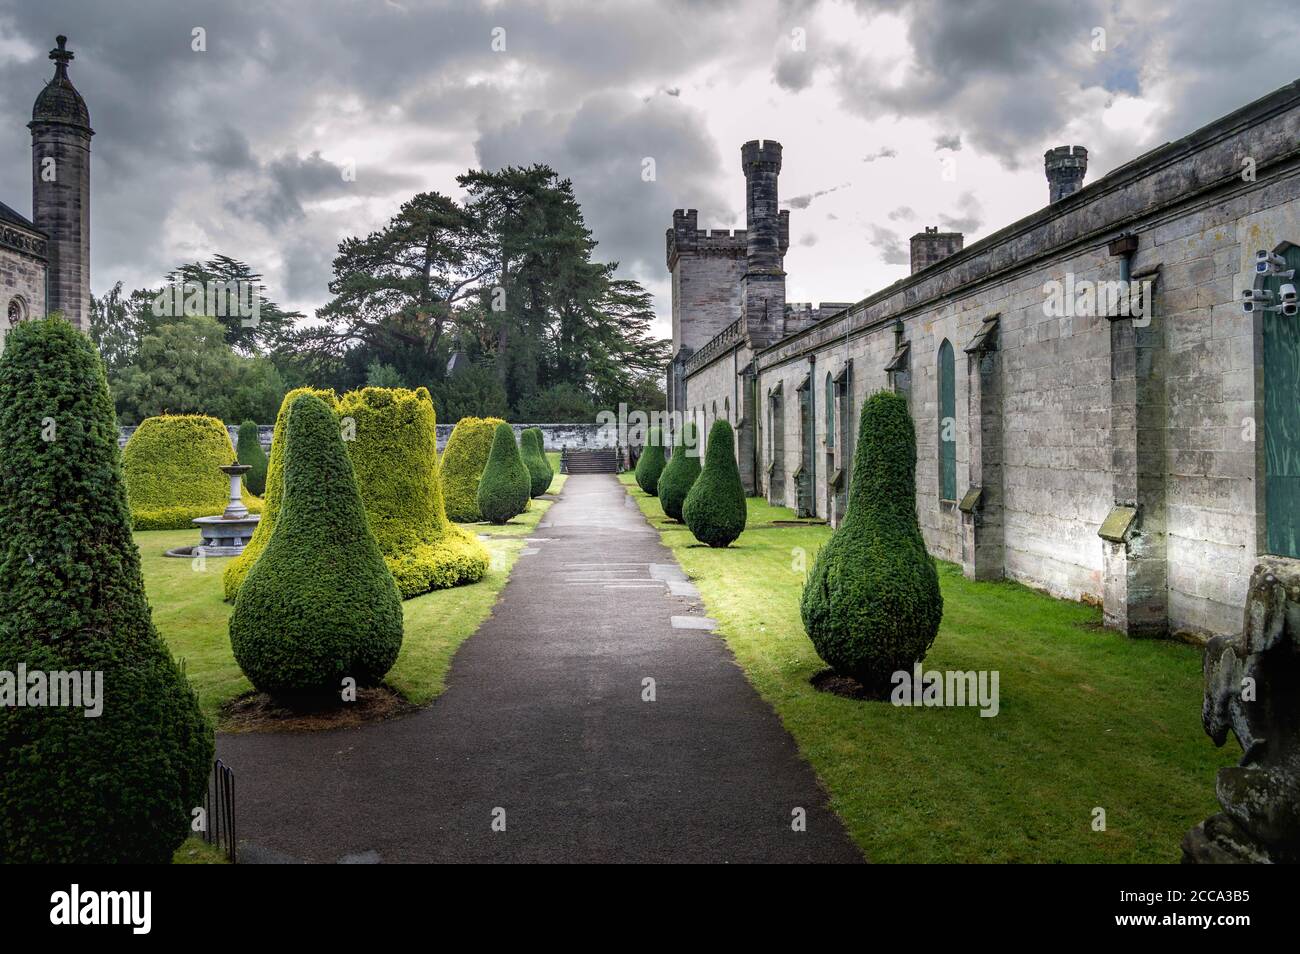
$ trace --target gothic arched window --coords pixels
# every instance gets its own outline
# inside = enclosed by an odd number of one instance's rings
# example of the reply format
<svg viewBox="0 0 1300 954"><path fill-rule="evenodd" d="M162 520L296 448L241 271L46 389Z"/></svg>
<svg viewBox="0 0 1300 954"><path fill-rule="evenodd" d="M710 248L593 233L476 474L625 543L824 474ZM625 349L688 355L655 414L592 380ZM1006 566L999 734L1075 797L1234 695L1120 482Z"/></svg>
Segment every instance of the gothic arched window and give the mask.
<svg viewBox="0 0 1300 954"><path fill-rule="evenodd" d="M8 302L7 311L7 322L10 327L14 326L26 319L27 315L25 304L21 298L15 297Z"/></svg>
<svg viewBox="0 0 1300 954"><path fill-rule="evenodd" d="M955 501L957 496L956 477L955 376L955 358L952 345L946 338L940 345L938 357L938 416L940 496L942 500Z"/></svg>

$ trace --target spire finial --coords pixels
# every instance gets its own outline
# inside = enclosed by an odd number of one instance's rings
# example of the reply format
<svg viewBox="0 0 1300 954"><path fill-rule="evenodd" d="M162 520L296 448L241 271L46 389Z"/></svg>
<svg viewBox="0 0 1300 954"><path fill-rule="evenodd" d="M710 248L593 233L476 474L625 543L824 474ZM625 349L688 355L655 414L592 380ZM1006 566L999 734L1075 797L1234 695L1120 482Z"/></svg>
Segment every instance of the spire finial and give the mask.
<svg viewBox="0 0 1300 954"><path fill-rule="evenodd" d="M67 80L67 65L74 57L74 53L66 49L67 36L60 35L56 37L56 48L49 52L49 58L56 62L56 79Z"/></svg>

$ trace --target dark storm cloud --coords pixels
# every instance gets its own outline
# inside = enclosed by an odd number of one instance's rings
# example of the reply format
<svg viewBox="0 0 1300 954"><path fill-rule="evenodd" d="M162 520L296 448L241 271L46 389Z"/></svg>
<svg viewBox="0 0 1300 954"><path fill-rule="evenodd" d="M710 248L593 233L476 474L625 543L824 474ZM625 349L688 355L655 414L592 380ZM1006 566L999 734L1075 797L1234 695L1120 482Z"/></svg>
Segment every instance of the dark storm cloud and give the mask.
<svg viewBox="0 0 1300 954"><path fill-rule="evenodd" d="M735 220L735 213L719 187L718 177L723 161L707 132L706 118L676 97L654 97L648 102L617 92L591 95L571 114L534 111L483 132L475 145L481 167L489 169L543 162L573 182L587 222L599 241L598 258L621 262L624 273L652 281L663 273L663 229L669 227L674 208L698 208L700 228L725 225ZM653 160L654 181L643 179L646 159Z"/></svg>
<svg viewBox="0 0 1300 954"><path fill-rule="evenodd" d="M794 196L781 203L794 209L802 210L809 207L815 199L828 195L849 187L852 183L844 183L839 185L809 193Z"/></svg>
<svg viewBox="0 0 1300 954"><path fill-rule="evenodd" d="M933 138L936 151L946 150L955 152L961 150L962 146L962 140L960 134L942 134Z"/></svg>
<svg viewBox="0 0 1300 954"><path fill-rule="evenodd" d="M394 152L382 169L359 165L354 195L384 195L393 210L419 188L455 189L454 181L420 182L402 172L407 163L467 159L476 133L497 128L540 104L573 111L593 90L662 89L656 101L677 102L681 74L697 64L741 56L747 45L743 18L733 4L642 1L592 5L550 0L506 4L461 2L356 3L345 0L256 2L85 2L0 0L0 41L42 51L34 61L0 57L0 127L23 134L0 136L0 198L29 209L30 153L25 128L33 99L53 70L44 57L56 33L66 33L77 56L71 75L88 102L94 127L93 286L98 292L122 275L161 274L175 265L179 253L163 224L171 221L196 243L229 230L232 207L250 227L236 232L243 247L214 249L251 260L282 258L287 280L319 302L326 297L321 263L332 257L340 228L362 233L375 222L353 223L311 202L349 194L339 174L342 157L330 130L373 130ZM645 248L633 250L625 236L639 225L608 210L590 208L589 219L615 228L605 243L646 259ZM684 130L675 178L688 183L704 179L703 171L683 168L705 154L694 148L704 132ZM628 127L624 134L656 142L653 109L647 134ZM192 50L193 29L205 30L206 51ZM504 30L505 51L492 51L493 29ZM597 187L588 202L621 197ZM306 252L316 242L324 252Z"/></svg>
<svg viewBox="0 0 1300 954"><path fill-rule="evenodd" d="M964 192L957 199L955 213L940 213L938 218L941 225L953 231L957 231L968 235L977 231L983 223L983 210L980 202L973 192Z"/></svg>

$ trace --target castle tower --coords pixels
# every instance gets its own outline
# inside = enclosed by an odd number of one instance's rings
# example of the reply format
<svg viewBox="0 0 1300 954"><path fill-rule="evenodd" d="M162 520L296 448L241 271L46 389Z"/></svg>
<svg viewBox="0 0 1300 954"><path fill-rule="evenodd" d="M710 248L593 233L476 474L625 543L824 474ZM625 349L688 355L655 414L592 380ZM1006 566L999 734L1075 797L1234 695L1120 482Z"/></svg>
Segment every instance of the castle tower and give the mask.
<svg viewBox="0 0 1300 954"><path fill-rule="evenodd" d="M777 340L783 333L785 305L785 276L783 260L788 241L788 216L778 210L778 178L782 163L782 145L775 141L753 140L742 146L742 165L746 180L746 269L743 282L743 311L751 339L759 347Z"/></svg>
<svg viewBox="0 0 1300 954"><path fill-rule="evenodd" d="M1049 185L1050 202L1053 203L1077 191L1082 187L1087 168L1087 148L1080 146L1059 146L1045 151L1045 170Z"/></svg>
<svg viewBox="0 0 1300 954"><path fill-rule="evenodd" d="M90 140L93 135L85 102L68 78L68 64L75 54L65 48L67 37L58 35L56 48L48 54L55 63L55 75L36 98L31 122L33 167L33 223L48 236L46 313L61 311L76 327L87 330L90 318L89 234Z"/></svg>

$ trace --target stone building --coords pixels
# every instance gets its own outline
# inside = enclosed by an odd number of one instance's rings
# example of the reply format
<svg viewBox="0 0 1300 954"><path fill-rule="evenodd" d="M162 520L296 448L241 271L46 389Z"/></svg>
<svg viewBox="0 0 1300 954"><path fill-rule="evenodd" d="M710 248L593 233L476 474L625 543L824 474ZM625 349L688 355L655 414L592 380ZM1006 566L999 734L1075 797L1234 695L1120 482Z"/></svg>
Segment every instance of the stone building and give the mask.
<svg viewBox="0 0 1300 954"><path fill-rule="evenodd" d="M848 307L801 308L784 304L782 261L789 228L783 214L772 226L780 148L772 142L745 146L748 233L698 232L693 211L677 212L667 239L672 274L674 357L668 372L669 405L704 428L721 415L737 428L739 461L749 491L835 524L844 511L860 407L872 392L890 388L908 397L918 437L917 511L929 550L978 579L1012 578L1061 597L1101 604L1107 624L1134 635L1236 633L1252 567L1263 553L1300 559L1300 318L1287 303L1300 259L1300 87L1298 81L1083 185L1088 153L1081 147L1059 146L1045 155L1049 202L1044 208L966 247L954 236L929 230L913 237L913 274Z"/></svg>
<svg viewBox="0 0 1300 954"><path fill-rule="evenodd" d="M0 201L0 347L7 329L20 321L58 311L81 329L88 328L90 315L89 232L90 139L93 135L85 102L68 77L68 65L75 55L66 48L66 37L60 35L48 57L55 62L55 73L36 98L29 127L32 137L32 217L31 221Z"/></svg>

